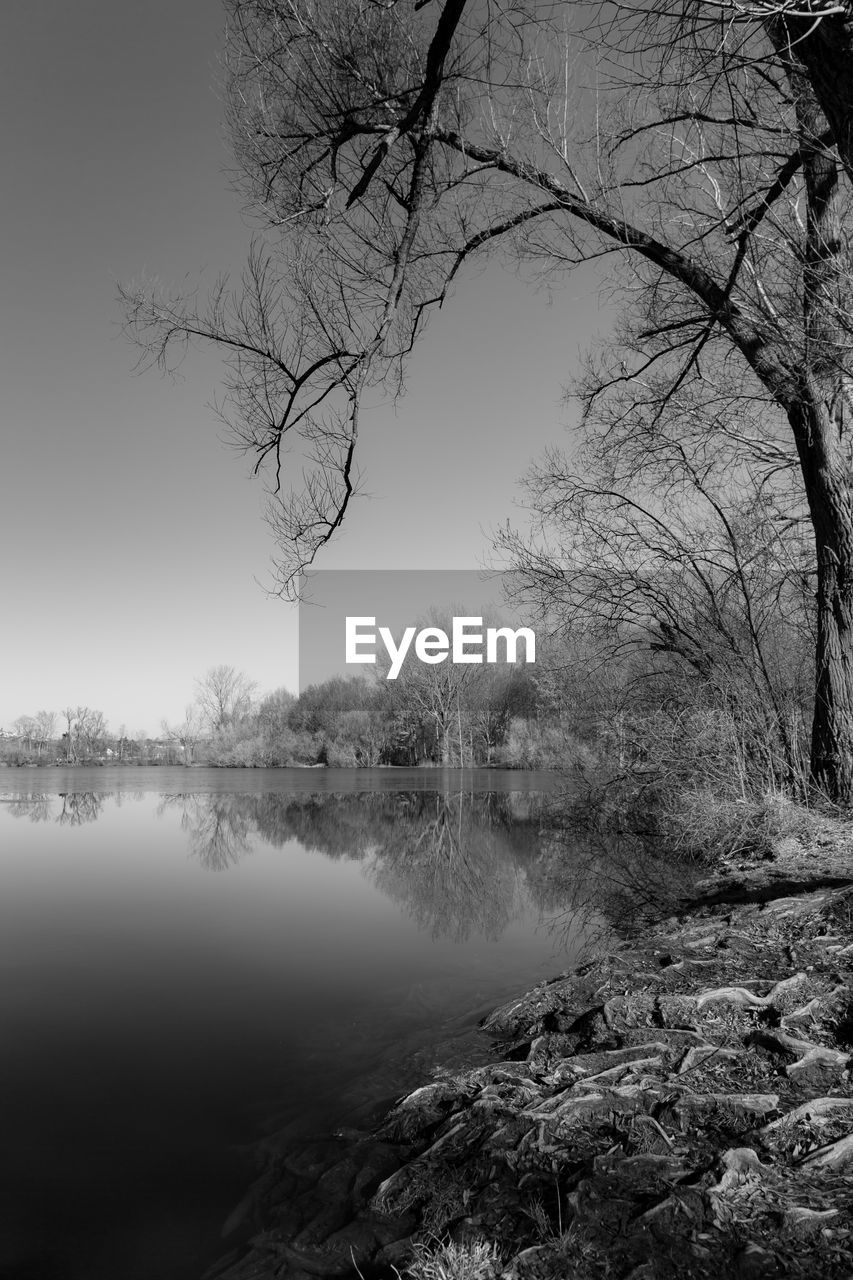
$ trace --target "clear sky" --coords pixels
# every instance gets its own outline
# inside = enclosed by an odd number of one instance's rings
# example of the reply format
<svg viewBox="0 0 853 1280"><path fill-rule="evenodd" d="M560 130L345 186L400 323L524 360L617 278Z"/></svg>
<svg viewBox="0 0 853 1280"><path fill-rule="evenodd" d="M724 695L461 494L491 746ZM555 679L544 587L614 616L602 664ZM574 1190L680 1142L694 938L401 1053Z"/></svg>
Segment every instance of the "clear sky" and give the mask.
<svg viewBox="0 0 853 1280"><path fill-rule="evenodd" d="M192 696L194 680L214 664L227 663L245 671L263 690L296 685L296 608L264 593L272 545L262 517L262 493L243 460L220 442L221 427L206 404L217 392L218 362L211 355L191 354L178 384L131 372L136 354L121 335L115 284L144 272L172 282L242 266L249 228L224 172L229 162L217 85L222 12L215 0L77 0L18 0L4 9L0 83L4 182L0 327L0 530L3 552L0 641L0 727L23 715L82 703L103 710L113 728L156 733L162 718L176 719ZM362 467L370 497L356 504L341 536L321 562L322 568L477 568L489 554L489 530L513 512L518 478L536 454L563 435L562 388L577 368L578 354L601 326L591 275L581 276L553 302L496 269L464 280L417 350L405 399L362 416Z"/></svg>

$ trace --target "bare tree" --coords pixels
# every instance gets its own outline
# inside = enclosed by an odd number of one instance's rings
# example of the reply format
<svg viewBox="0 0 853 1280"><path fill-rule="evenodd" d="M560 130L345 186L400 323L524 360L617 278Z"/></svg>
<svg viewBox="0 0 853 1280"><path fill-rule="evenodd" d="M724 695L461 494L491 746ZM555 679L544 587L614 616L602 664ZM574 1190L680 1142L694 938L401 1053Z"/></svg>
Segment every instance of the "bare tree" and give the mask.
<svg viewBox="0 0 853 1280"><path fill-rule="evenodd" d="M271 476L271 520L283 544L282 591L339 528L356 485L359 406L366 387L399 387L408 353L467 258L499 250L552 284L579 260L618 253L621 285L649 318L644 349L617 375L631 381L654 365L676 388L699 376L712 351L747 375L748 395L774 404L786 419L807 501L817 564L816 688L811 754L814 782L837 801L853 800L853 490L848 435L850 408L850 266L846 227L853 159L853 4L816 0L754 4L681 0L483 7L466 0L335 0L228 0L229 113L240 183L255 207L265 234L252 253L242 287L217 287L207 305L143 287L125 291L128 321L147 359L168 368L190 340L210 340L227 354L230 371L223 412L237 440ZM278 500L285 449L300 434L313 461L299 492Z"/></svg>
<svg viewBox="0 0 853 1280"><path fill-rule="evenodd" d="M701 395L692 387L670 396L670 388L648 388L648 402L624 406L621 396L599 405L597 422L588 421L586 447L571 460L555 448L528 474L527 485L536 524L528 537L506 529L499 543L514 561L522 594L558 626L586 636L597 652L597 661L622 662L634 709L668 706L676 717L692 702L723 710L743 728L762 761L761 783L800 786L804 775L802 724L811 708L809 660L814 648L813 560L807 538L808 520L788 455L772 442L759 413L742 414L714 432L709 392L714 385L706 380ZM639 651L655 661L636 663L630 656ZM728 431L737 434L739 445L725 443Z"/></svg>
<svg viewBox="0 0 853 1280"><path fill-rule="evenodd" d="M35 717L37 750L39 754L55 736L57 724L57 714L52 711L39 711Z"/></svg>
<svg viewBox="0 0 853 1280"><path fill-rule="evenodd" d="M22 715L15 720L12 725L13 732L21 741L21 745L26 749L32 749L34 743L37 739L37 725L34 718L26 715Z"/></svg>
<svg viewBox="0 0 853 1280"><path fill-rule="evenodd" d="M482 677L483 665L453 664L446 655L444 660L428 662L417 660L410 655L404 663L393 687L393 707L399 725L415 723L428 726L433 736L439 761L443 765L466 764L465 737L462 728L462 707L467 691ZM447 637L451 634L453 616L466 616L465 607L453 604L448 610L431 610L415 624L417 632L433 629ZM384 681L391 659L385 654L377 658L376 673L378 678Z"/></svg>
<svg viewBox="0 0 853 1280"><path fill-rule="evenodd" d="M163 735L170 741L177 743L182 750L185 765L189 766L193 761L193 757L196 745L203 734L204 728L203 716L198 707L191 705L185 709L184 719L173 727L163 720L161 727Z"/></svg>
<svg viewBox="0 0 853 1280"><path fill-rule="evenodd" d="M252 695L256 686L246 675L227 665L220 665L210 669L203 678L196 681L196 703L212 731L216 732L233 724L248 714L251 708Z"/></svg>
<svg viewBox="0 0 853 1280"><path fill-rule="evenodd" d="M61 716L66 728L62 735L64 741L65 753L67 763L74 763L76 759L74 733L77 717L77 710L69 706L62 710Z"/></svg>
<svg viewBox="0 0 853 1280"><path fill-rule="evenodd" d="M105 749L105 742L108 732L108 727L104 714L99 710L90 708L86 706L79 706L76 710L76 744L78 752L81 748L85 754L91 756L100 754Z"/></svg>

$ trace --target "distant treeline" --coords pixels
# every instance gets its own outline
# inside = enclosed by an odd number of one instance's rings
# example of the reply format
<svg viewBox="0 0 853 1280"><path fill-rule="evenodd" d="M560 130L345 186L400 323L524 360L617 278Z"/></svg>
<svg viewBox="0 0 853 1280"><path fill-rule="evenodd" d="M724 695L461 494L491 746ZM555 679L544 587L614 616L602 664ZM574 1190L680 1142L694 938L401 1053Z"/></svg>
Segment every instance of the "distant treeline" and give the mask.
<svg viewBox="0 0 853 1280"><path fill-rule="evenodd" d="M327 765L336 767L409 766L497 766L515 768L557 768L583 752L552 676L533 667L455 666L419 668L395 681L337 677L305 689L298 698L283 688L256 699L251 681L232 667L215 667L196 683L196 695L179 724L163 723L158 738L111 731L102 714L87 707L66 708L61 714L45 712L19 718L0 741L0 758L8 764L103 763L150 764L208 764L217 766L256 767Z"/></svg>
<svg viewBox="0 0 853 1280"><path fill-rule="evenodd" d="M554 708L548 707L535 680L520 671L497 676L489 672L485 679L432 681L430 689L405 681L375 683L359 678L335 678L307 688L297 699L282 690L265 697L252 712L219 726L210 737L200 739L190 747L195 758L219 765L268 765L313 764L347 767L442 765L448 766L495 765L515 768L556 767L565 762L566 733Z"/></svg>

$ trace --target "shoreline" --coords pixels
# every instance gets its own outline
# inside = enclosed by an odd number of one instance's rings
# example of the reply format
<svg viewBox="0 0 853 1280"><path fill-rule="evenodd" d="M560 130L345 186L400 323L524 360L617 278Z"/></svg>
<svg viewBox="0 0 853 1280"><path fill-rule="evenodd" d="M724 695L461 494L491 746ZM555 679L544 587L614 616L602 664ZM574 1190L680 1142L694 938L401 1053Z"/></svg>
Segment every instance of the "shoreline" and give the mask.
<svg viewBox="0 0 853 1280"><path fill-rule="evenodd" d="M463 1277L547 1280L568 1274L577 1280L651 1280L655 1277L715 1277L726 1267L736 1275L847 1278L853 1268L853 856L837 823L812 841L783 840L768 860L743 859L697 885L698 898L582 966L520 995L483 1019L486 1063L438 1075L362 1128L343 1129L273 1153L245 1202L245 1244L206 1274L219 1280L270 1280L274 1277L393 1276L419 1255L412 1274L423 1275L423 1258Z"/></svg>

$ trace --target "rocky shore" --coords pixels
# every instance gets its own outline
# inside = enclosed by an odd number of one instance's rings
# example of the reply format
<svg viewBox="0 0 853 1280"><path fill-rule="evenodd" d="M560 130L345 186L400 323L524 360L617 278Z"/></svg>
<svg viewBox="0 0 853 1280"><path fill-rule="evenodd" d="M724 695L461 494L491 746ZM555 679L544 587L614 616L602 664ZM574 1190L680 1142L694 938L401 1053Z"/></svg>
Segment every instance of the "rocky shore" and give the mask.
<svg viewBox="0 0 853 1280"><path fill-rule="evenodd" d="M444 1073L398 1102L380 1121L273 1152L251 1200L258 1231L215 1271L217 1280L308 1280L320 1276L390 1276L411 1266L422 1280L548 1280L556 1276L588 1280L650 1280L654 1277L844 1277L853 1277L853 861L847 842L833 837L820 844L784 843L761 863L733 864L698 887L698 898L675 915L614 946L591 962L496 1009L482 1024L493 1058L468 1070Z"/></svg>

